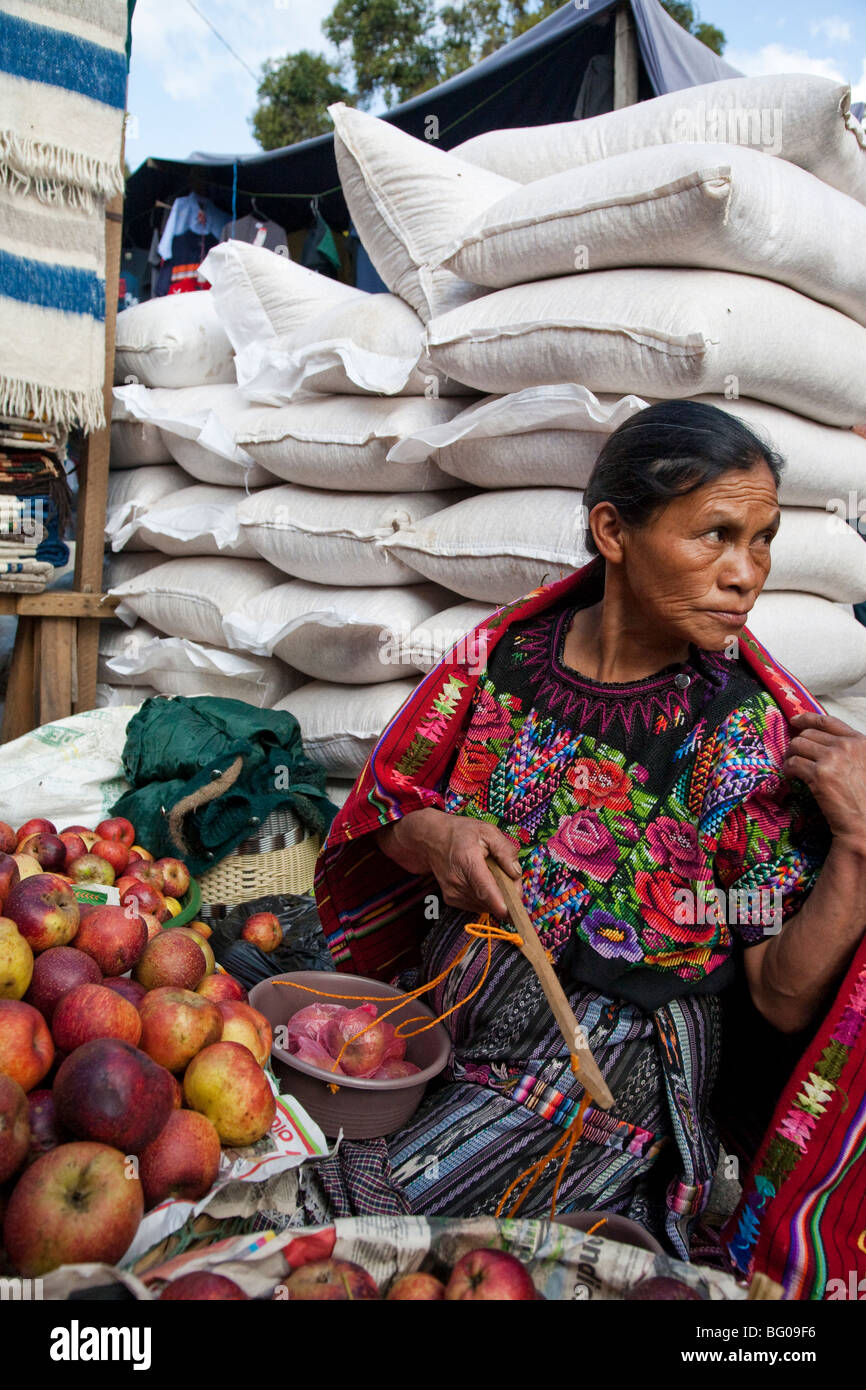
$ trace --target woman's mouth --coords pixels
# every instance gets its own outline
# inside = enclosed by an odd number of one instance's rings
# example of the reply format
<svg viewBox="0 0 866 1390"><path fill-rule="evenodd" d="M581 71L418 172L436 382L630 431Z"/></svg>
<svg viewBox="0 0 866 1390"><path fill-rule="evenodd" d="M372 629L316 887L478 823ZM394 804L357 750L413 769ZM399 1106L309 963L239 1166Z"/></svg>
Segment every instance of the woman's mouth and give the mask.
<svg viewBox="0 0 866 1390"><path fill-rule="evenodd" d="M746 624L748 613L743 611L707 610L707 616L732 628L742 628Z"/></svg>

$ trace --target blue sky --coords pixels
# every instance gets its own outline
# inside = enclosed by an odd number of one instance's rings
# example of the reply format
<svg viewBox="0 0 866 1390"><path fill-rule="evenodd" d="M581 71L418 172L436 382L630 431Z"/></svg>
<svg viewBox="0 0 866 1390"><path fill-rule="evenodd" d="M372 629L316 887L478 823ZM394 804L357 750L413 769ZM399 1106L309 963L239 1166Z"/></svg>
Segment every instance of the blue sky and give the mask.
<svg viewBox="0 0 866 1390"><path fill-rule="evenodd" d="M182 158L194 151L240 153L257 151L248 122L256 103L256 80L221 44L186 0L138 0L134 18L128 106L132 117L127 138L127 160L133 170L149 155ZM803 71L851 82L855 100L866 100L866 8L861 0L828 0L826 14L810 0L787 0L784 5L763 0L701 0L700 17L721 27L728 39L724 58L747 75ZM305 48L329 52L319 25L334 5L330 0L194 0L248 67L258 74L263 60Z"/></svg>

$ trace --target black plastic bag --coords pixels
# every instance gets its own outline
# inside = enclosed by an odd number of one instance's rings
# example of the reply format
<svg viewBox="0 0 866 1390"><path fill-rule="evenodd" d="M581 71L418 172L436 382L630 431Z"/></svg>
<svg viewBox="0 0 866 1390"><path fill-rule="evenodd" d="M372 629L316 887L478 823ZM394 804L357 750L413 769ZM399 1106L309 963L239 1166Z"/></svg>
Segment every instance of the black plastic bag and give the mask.
<svg viewBox="0 0 866 1390"><path fill-rule="evenodd" d="M286 972L304 970L334 971L335 967L326 943L314 898L308 895L269 895L239 905L215 925L210 940L216 960L248 990L263 980ZM282 945L267 954L241 938L241 931L249 917L262 912L271 912L279 919L283 933Z"/></svg>

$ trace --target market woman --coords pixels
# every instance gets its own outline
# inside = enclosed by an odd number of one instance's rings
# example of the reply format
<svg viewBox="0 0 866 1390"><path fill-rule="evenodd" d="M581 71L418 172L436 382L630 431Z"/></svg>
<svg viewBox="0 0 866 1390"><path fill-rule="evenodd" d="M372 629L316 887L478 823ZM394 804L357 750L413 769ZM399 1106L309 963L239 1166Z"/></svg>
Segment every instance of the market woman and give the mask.
<svg viewBox="0 0 866 1390"><path fill-rule="evenodd" d="M719 1147L708 1105L720 1054L720 991L742 970L756 1008L781 1032L795 1032L821 1017L866 925L866 739L819 711L810 696L750 637L745 621L767 579L779 512L777 492L782 460L739 420L707 404L683 400L650 406L621 425L605 443L584 495L590 565L498 611L470 640L440 663L395 716L334 825L318 862L316 897L337 967L402 982L433 980L466 954L426 998L438 1015L467 999L446 1021L454 1044L448 1068L405 1128L388 1139L389 1185L412 1213L459 1216L491 1215L511 1182L546 1153L575 1116L583 1093L540 985L515 945L469 937L464 928L486 910L500 926L510 925L488 858L515 879L616 1102L608 1113L590 1103L558 1193L558 1211L604 1209L637 1219L682 1258L711 1187ZM520 1215L547 1215L558 1166L554 1161L528 1195Z"/></svg>

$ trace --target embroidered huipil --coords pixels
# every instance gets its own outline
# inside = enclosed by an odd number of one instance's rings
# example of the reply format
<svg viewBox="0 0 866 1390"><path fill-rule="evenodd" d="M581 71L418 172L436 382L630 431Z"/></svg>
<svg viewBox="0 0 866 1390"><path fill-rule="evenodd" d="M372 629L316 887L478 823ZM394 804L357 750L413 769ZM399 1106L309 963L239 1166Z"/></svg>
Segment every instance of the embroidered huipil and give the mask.
<svg viewBox="0 0 866 1390"><path fill-rule="evenodd" d="M807 789L779 776L788 734L776 702L738 661L692 647L687 661L626 685L604 686L563 665L564 641L577 604L572 596L511 627L497 644L473 694L469 723L440 788L448 812L490 820L520 843L523 898L616 1100L610 1113L590 1105L559 1196L559 1210L618 1210L643 1223L681 1257L688 1257L691 1227L709 1195L719 1146L707 1105L718 1066L720 1031L719 989L733 975L735 950L763 941L807 896L826 851L826 828ZM414 1211L428 1215L489 1214L516 1173L550 1149L552 1129L573 1119L582 1091L533 970L514 947L500 946L478 994L487 948L478 941L428 998L437 1014L466 1001L448 1020L454 1049L442 1085L429 1090L415 1118L387 1142L394 1180ZM422 941L422 978L437 978L465 947L469 912L445 907ZM556 1173L552 1165L521 1212L526 1216L546 1214Z"/></svg>

